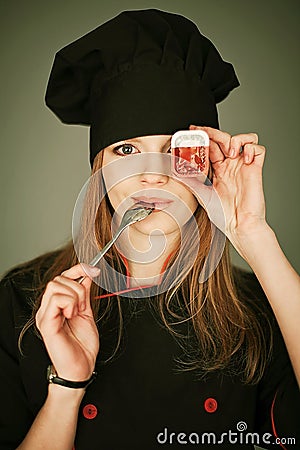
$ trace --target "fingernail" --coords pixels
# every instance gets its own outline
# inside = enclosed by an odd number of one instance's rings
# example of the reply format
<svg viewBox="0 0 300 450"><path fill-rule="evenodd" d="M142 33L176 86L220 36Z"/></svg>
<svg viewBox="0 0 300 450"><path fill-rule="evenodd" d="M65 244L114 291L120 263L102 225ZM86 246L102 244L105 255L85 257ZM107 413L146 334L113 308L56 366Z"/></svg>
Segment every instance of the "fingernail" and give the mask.
<svg viewBox="0 0 300 450"><path fill-rule="evenodd" d="M230 157L234 157L235 155L235 150L236 149L232 148L231 147L229 155Z"/></svg>
<svg viewBox="0 0 300 450"><path fill-rule="evenodd" d="M245 155L245 163L249 163L250 161L250 156L249 155Z"/></svg>
<svg viewBox="0 0 300 450"><path fill-rule="evenodd" d="M92 266L88 267L88 271L92 276L96 276L100 274L100 269L96 267L90 267Z"/></svg>
<svg viewBox="0 0 300 450"><path fill-rule="evenodd" d="M80 304L80 308L79 309L81 312L85 310L86 306L85 302L83 302Z"/></svg>

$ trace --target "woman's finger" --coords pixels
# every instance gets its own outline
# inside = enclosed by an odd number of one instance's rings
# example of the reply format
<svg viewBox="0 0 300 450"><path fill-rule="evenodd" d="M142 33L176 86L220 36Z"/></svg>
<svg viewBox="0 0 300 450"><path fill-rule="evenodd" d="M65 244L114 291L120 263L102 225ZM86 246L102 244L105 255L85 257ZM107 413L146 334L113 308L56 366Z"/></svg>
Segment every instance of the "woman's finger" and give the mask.
<svg viewBox="0 0 300 450"><path fill-rule="evenodd" d="M38 329L43 333L56 333L61 326L61 319L65 318L70 319L78 314L78 305L73 295L67 295L64 293L55 293L51 298L51 302L48 302L47 307L42 310L41 307L38 311L36 315L36 324Z"/></svg>
<svg viewBox="0 0 300 450"><path fill-rule="evenodd" d="M63 284L54 279L50 281L47 285L41 302L40 309L41 313L45 313L43 312L48 308L52 301L53 296L57 294L64 295L67 297L72 297L74 300L74 302L79 303L79 297L77 292L69 286L65 284Z"/></svg>
<svg viewBox="0 0 300 450"><path fill-rule="evenodd" d="M55 281L71 289L77 296L78 306L80 311L84 311L86 307L87 298L89 295L91 283L91 279L88 277L85 278L85 283L82 282L81 284L71 279L61 275L54 278L54 282Z"/></svg>
<svg viewBox="0 0 300 450"><path fill-rule="evenodd" d="M235 158L239 156L241 147L243 147L247 144L258 144L258 135L255 133L245 133L231 136L227 133L220 130L209 127L199 127L191 124L190 129L200 129L204 131L209 135L210 141L214 141L218 145L220 149L226 157ZM216 152L216 158L214 154L213 156L212 162L218 162L221 160L220 153ZM214 147L213 151L216 151L218 149Z"/></svg>
<svg viewBox="0 0 300 450"><path fill-rule="evenodd" d="M208 134L210 141L213 141L217 144L222 152L224 156L229 156L229 152L231 139L231 135L229 133L216 129L209 127L202 126L190 125L189 129L193 130L197 129L205 131ZM215 162L216 162L220 159L218 157ZM211 146L211 142L210 143Z"/></svg>
<svg viewBox="0 0 300 450"><path fill-rule="evenodd" d="M65 283L64 284L59 281L62 277L55 277L54 279L49 282L48 283L42 299L42 303L48 303L52 296L56 294L57 293L65 294L66 295L70 295L74 297L78 300L78 293L77 291L73 289L73 287ZM82 286L79 287L82 288Z"/></svg>
<svg viewBox="0 0 300 450"><path fill-rule="evenodd" d="M83 277L88 276L92 278L98 276L100 272L100 268L90 266L86 264L78 264L65 271L60 275L75 280L80 277L85 276Z"/></svg>
<svg viewBox="0 0 300 450"><path fill-rule="evenodd" d="M254 159L255 149L253 144L246 144L243 149L243 155L242 153L243 160L245 164L250 164L252 163Z"/></svg>
<svg viewBox="0 0 300 450"><path fill-rule="evenodd" d="M199 127L195 125L190 125L190 130L200 130L204 131L208 134L209 138L209 158L211 163L214 164L224 162L225 156L228 152L228 147L230 140L230 135L219 130L215 130L214 128L204 127Z"/></svg>
<svg viewBox="0 0 300 450"><path fill-rule="evenodd" d="M210 139L209 152L209 158L212 165L223 162L225 158L225 156L221 149L217 143L211 140Z"/></svg>
<svg viewBox="0 0 300 450"><path fill-rule="evenodd" d="M266 150L264 146L253 144L247 144L244 146L243 153L243 160L245 164L251 164L254 160L258 161L259 160L260 161L260 165L262 166L264 161Z"/></svg>
<svg viewBox="0 0 300 450"><path fill-rule="evenodd" d="M235 158L235 157L239 156L240 151L241 147L243 147L247 144L258 144L258 135L255 133L248 133L246 134L241 134L235 135L231 137L229 153L228 154L231 158Z"/></svg>

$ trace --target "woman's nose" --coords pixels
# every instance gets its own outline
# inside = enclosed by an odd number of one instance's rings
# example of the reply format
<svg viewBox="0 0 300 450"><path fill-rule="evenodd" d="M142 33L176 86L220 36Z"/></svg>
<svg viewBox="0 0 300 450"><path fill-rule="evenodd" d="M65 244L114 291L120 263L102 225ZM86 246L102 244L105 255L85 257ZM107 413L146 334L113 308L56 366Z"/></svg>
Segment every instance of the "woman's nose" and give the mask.
<svg viewBox="0 0 300 450"><path fill-rule="evenodd" d="M166 160L162 154L154 153L149 153L143 160L143 170L140 176L140 182L144 184L150 184L163 185L167 183L169 178L168 174L168 164Z"/></svg>
<svg viewBox="0 0 300 450"><path fill-rule="evenodd" d="M165 175L156 173L143 173L142 175L141 173L140 182L143 184L150 184L163 185L167 183L168 179L169 178Z"/></svg>

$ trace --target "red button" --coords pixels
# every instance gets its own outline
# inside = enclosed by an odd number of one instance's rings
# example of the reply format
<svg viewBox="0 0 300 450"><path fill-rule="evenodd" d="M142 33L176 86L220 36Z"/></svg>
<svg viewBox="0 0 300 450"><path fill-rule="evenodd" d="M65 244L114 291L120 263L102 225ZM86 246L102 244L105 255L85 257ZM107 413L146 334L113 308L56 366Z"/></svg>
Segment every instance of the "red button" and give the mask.
<svg viewBox="0 0 300 450"><path fill-rule="evenodd" d="M87 404L89 405L84 406L83 411L83 416L87 419L93 419L97 416L98 412L97 408L96 406L92 404Z"/></svg>
<svg viewBox="0 0 300 450"><path fill-rule="evenodd" d="M216 400L213 398L207 398L204 403L204 407L206 411L206 412L210 413L214 413L217 409L218 408L218 404Z"/></svg>

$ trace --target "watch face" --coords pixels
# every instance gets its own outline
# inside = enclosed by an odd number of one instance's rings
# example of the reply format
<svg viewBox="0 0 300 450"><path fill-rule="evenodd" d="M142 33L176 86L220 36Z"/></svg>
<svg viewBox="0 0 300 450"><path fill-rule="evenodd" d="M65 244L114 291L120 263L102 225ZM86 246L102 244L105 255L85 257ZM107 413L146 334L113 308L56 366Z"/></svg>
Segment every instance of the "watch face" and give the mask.
<svg viewBox="0 0 300 450"><path fill-rule="evenodd" d="M54 370L53 366L51 365L50 364L47 368L47 379L51 384L52 382L54 377L58 376L57 375Z"/></svg>

